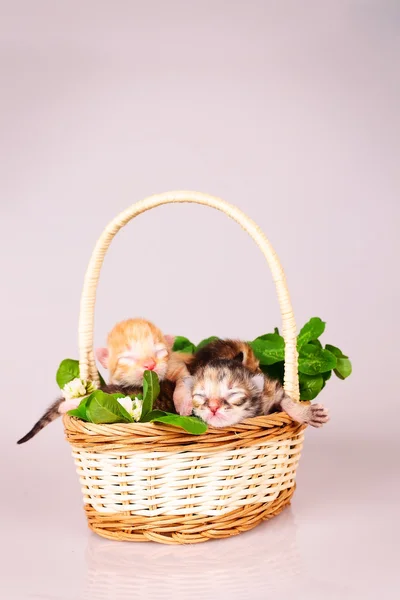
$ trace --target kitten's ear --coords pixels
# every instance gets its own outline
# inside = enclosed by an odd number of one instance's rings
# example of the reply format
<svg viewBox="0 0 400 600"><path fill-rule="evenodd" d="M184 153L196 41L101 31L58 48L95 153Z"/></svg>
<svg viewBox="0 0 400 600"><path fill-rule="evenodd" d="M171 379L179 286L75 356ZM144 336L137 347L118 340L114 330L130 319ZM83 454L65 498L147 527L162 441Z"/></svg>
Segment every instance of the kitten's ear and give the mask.
<svg viewBox="0 0 400 600"><path fill-rule="evenodd" d="M96 357L97 359L104 368L108 369L108 364L109 352L108 348L97 348L95 351Z"/></svg>
<svg viewBox="0 0 400 600"><path fill-rule="evenodd" d="M244 354L243 352L239 352L234 358L233 360L237 361L241 363L243 363L244 358Z"/></svg>
<svg viewBox="0 0 400 600"><path fill-rule="evenodd" d="M258 392L262 392L264 389L265 379L263 374L257 374L252 377L252 381L256 388Z"/></svg>
<svg viewBox="0 0 400 600"><path fill-rule="evenodd" d="M175 341L175 336L169 335L165 335L164 337L166 341L167 345L171 350L173 346Z"/></svg>

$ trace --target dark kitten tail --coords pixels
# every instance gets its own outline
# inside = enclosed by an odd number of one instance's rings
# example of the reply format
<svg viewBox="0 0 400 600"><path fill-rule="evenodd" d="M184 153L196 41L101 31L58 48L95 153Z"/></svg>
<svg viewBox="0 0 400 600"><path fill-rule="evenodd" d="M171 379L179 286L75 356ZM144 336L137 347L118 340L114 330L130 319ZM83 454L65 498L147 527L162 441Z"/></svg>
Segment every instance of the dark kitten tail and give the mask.
<svg viewBox="0 0 400 600"><path fill-rule="evenodd" d="M17 442L17 444L23 444L31 439L45 427L60 416L59 408L65 398L61 397L56 400L53 403L28 433ZM153 408L170 412L176 412L174 407L173 398L173 394L175 387L175 383L165 380L160 382L160 395L154 403ZM99 388L105 392L110 394L120 392L128 395L142 393L142 387L130 386L126 387L119 385L104 385Z"/></svg>
<svg viewBox="0 0 400 600"><path fill-rule="evenodd" d="M46 426L56 419L61 415L58 410L60 405L65 399L61 397L56 400L47 410L44 414L27 434L19 440L18 440L17 444L21 444L26 442L30 440Z"/></svg>
<svg viewBox="0 0 400 600"><path fill-rule="evenodd" d="M16 442L20 445L28 441L38 434L41 430L53 421L62 415L59 413L59 408L64 399L63 397L59 397L59 398L55 400L27 434ZM109 393L119 392L123 391L121 386L109 386L105 385L101 389Z"/></svg>

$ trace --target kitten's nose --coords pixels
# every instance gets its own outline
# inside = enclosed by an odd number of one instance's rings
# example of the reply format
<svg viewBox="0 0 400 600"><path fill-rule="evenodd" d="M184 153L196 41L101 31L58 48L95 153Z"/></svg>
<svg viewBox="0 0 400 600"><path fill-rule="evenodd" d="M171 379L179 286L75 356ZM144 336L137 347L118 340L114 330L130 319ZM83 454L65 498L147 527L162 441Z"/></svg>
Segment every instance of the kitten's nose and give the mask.
<svg viewBox="0 0 400 600"><path fill-rule="evenodd" d="M211 412L215 415L221 405L220 401L217 399L212 399L209 401L209 405L208 405Z"/></svg>
<svg viewBox="0 0 400 600"><path fill-rule="evenodd" d="M154 359L149 359L145 361L144 360L143 365L144 369L147 370L153 371L155 369L156 365L156 363Z"/></svg>

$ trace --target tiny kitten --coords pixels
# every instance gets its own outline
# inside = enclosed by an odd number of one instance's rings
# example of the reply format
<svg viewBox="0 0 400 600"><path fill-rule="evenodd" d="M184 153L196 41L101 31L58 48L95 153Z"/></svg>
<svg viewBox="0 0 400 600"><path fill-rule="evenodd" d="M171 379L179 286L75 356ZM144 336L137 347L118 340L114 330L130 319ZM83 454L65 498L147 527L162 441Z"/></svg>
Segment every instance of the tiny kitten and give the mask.
<svg viewBox="0 0 400 600"><path fill-rule="evenodd" d="M155 325L148 321L141 319L131 319L118 323L109 333L107 341L107 347L96 349L96 356L102 366L109 370L110 383L123 386L142 386L144 370L153 370L158 376L160 381L167 380L176 384L173 396L174 403L176 410L179 414L191 414L191 378L185 362L187 356L172 351L174 339L172 336L164 335Z"/></svg>
<svg viewBox="0 0 400 600"><path fill-rule="evenodd" d="M254 374L237 360L215 359L202 366L198 367L193 377L193 413L207 423L215 427L225 427L236 424L245 419L262 414L262 398L264 387L264 374Z"/></svg>
<svg viewBox="0 0 400 600"><path fill-rule="evenodd" d="M108 347L97 349L96 354L99 361L110 373L110 384L100 387L104 391L110 393L122 392L128 395L142 392L143 374L146 369L154 371L158 375L160 382L160 395L154 404L154 408L176 413L175 404L189 415L191 411L191 377L181 356L171 351L174 339L170 336L164 336L160 330L151 323L142 319L132 319L119 323L113 328L108 337ZM33 437L47 425L69 410L75 408L80 402L81 398L65 401L63 397L58 397L27 434L16 443L21 444L29 440Z"/></svg>
<svg viewBox="0 0 400 600"><path fill-rule="evenodd" d="M194 413L215 427L221 427L235 424L242 420L251 416L268 414L278 411L284 411L295 421L308 424L315 427L320 427L329 420L327 410L319 404L306 404L302 402L294 402L286 393L279 381L272 379L263 373L259 367L259 363L248 343L235 340L216 340L199 350L194 356L190 363L189 368L193 376L193 399ZM263 387L259 403L259 399L248 379L246 372L261 379L252 381L252 385L263 381ZM232 390L241 390L241 396L232 394ZM241 365L242 369L237 370L237 365ZM231 394L236 401L231 402Z"/></svg>

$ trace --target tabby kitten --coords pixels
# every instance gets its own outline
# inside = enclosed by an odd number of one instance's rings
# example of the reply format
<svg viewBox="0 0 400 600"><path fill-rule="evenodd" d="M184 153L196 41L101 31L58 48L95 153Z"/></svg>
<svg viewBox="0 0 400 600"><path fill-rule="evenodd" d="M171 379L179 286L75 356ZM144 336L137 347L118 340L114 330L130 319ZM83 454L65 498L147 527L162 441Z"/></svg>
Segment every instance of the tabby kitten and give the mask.
<svg viewBox="0 0 400 600"><path fill-rule="evenodd" d="M315 427L320 427L329 420L328 411L320 404L308 404L301 402L294 402L286 393L280 382L272 379L263 373L259 367L259 363L248 343L234 340L216 340L199 350L188 367L193 375L193 399L194 413L213 426L220 427L236 424L245 418L258 415L264 415L279 411L284 411L296 422L308 424ZM248 385L249 380L246 371L253 375L261 378L263 385L260 398L252 393L252 387ZM239 403L230 401L232 392L238 385L242 392ZM237 369L237 364L241 364L242 369Z"/></svg>
<svg viewBox="0 0 400 600"><path fill-rule="evenodd" d="M193 390L193 412L205 422L215 427L226 427L237 423L251 417L261 414L262 408L262 398L264 387L264 374L254 374L237 360L215 359L202 366L198 367L194 375Z"/></svg>
<svg viewBox="0 0 400 600"><path fill-rule="evenodd" d="M207 365L211 361L215 359L222 359L235 360L242 363L254 373L259 372L259 362L255 356L249 344L240 340L226 339L217 339L200 348L193 356L184 357L189 369L192 374L200 367Z"/></svg>

